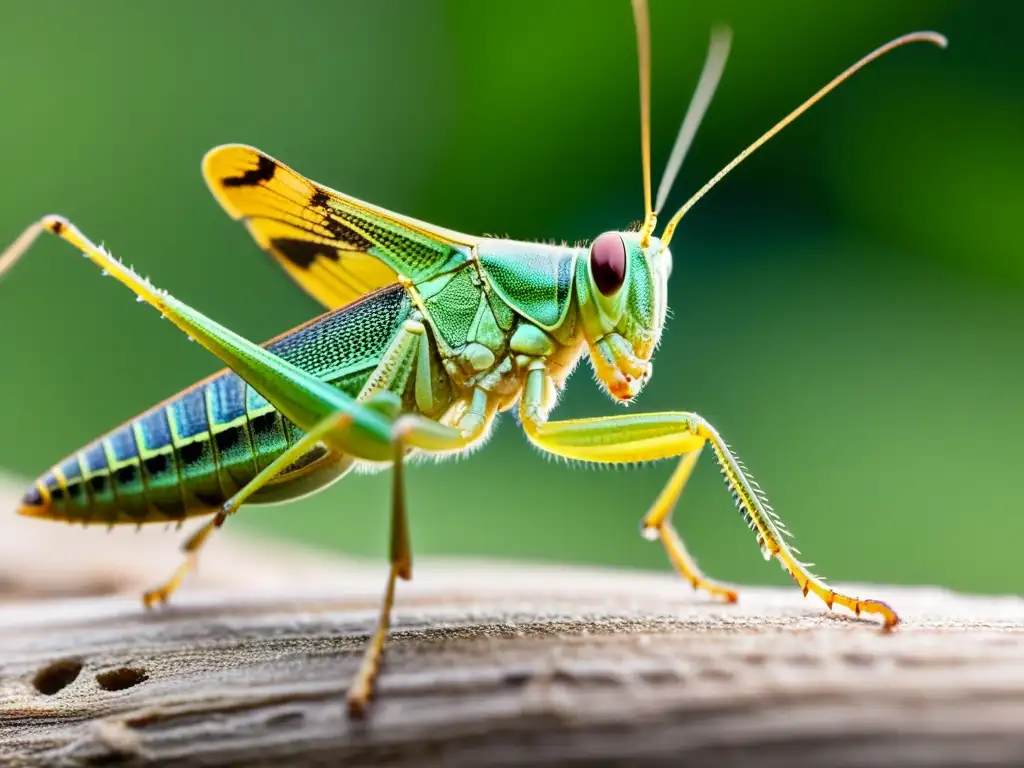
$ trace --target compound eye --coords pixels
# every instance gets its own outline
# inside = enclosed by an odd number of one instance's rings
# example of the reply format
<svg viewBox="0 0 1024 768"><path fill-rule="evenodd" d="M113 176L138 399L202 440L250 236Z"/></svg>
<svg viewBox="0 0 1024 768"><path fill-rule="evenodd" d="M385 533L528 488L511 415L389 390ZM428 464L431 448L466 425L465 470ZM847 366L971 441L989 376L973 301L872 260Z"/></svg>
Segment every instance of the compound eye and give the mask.
<svg viewBox="0 0 1024 768"><path fill-rule="evenodd" d="M612 231L601 235L592 243L590 254L590 266L595 285L604 296L612 296L620 289L624 281L626 266L626 253L625 246L620 236Z"/></svg>

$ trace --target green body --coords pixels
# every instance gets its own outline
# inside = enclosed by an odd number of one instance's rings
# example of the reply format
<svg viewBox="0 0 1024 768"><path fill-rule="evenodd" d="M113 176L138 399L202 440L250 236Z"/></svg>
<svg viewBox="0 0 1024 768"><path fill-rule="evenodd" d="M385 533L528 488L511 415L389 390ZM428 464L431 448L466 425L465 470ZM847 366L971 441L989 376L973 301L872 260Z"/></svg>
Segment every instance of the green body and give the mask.
<svg viewBox="0 0 1024 768"><path fill-rule="evenodd" d="M540 354L560 358L566 375L582 351L574 290L577 265L587 250L484 239L473 252L451 252L420 269L420 277L407 286L396 284L374 292L341 309L329 312L265 345L270 352L354 399L365 401L382 388L398 396L403 410L450 424L473 405L473 390L482 385L502 411L518 402L526 371L516 364ZM164 522L211 512L243 487L299 438L303 431L230 369L208 378L136 417L63 460L36 481L36 493L50 499L48 516L84 523ZM319 445L252 497L251 503L282 501L310 493L338 479L353 466L356 459ZM423 324L425 334L407 334L408 322Z"/></svg>

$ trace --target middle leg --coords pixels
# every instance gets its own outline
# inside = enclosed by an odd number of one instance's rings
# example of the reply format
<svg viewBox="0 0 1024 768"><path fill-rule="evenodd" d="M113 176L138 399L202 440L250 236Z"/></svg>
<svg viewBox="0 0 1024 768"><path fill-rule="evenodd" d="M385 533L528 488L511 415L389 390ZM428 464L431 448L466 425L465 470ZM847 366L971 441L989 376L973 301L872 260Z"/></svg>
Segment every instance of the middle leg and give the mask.
<svg viewBox="0 0 1024 768"><path fill-rule="evenodd" d="M361 664L349 688L347 699L350 716L358 717L363 715L373 696L391 620L397 579L410 580L412 573L412 557L406 509L406 498L403 479L406 448L413 447L425 451L443 452L463 449L473 440L473 435L466 436L457 428L443 425L421 416L408 414L398 418L393 428L394 454L389 551L390 567L375 629L367 643Z"/></svg>

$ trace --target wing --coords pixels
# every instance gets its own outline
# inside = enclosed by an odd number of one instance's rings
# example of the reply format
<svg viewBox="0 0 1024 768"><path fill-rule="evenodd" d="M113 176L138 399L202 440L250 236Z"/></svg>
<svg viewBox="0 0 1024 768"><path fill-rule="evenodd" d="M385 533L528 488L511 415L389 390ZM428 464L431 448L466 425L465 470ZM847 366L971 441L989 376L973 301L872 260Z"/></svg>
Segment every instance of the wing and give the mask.
<svg viewBox="0 0 1024 768"><path fill-rule="evenodd" d="M394 282L397 274L415 280L446 268L451 263L467 259L467 248L475 245L478 239L433 226L366 203L317 184L256 149L242 145L223 145L208 152L203 162L203 175L215 197L233 218L243 220L257 243L272 255L301 287L328 308L338 308L373 290Z"/></svg>

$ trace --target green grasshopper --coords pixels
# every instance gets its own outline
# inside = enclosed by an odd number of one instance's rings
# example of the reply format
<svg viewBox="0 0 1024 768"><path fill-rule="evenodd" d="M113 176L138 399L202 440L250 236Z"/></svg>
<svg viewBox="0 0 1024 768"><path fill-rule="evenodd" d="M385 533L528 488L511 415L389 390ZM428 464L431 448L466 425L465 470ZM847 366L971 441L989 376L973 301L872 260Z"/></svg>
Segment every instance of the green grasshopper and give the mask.
<svg viewBox="0 0 1024 768"><path fill-rule="evenodd" d="M252 343L144 280L60 216L47 216L27 229L0 258L2 276L44 230L65 239L228 366L85 446L41 476L23 496L21 515L89 524L176 522L201 514L212 517L184 542L185 560L169 581L144 595L146 606L167 600L187 573L209 535L243 504L292 500L325 487L359 464L393 468L389 573L377 623L347 697L352 715L361 713L371 698L387 634L397 578L411 578L411 555L402 478L403 462L412 454L458 454L484 442L498 413L516 408L528 439L546 453L583 461L614 464L678 458L678 466L641 523L645 537L660 538L674 567L696 588L732 602L737 592L701 574L669 518L705 444L709 444L734 500L766 559L776 558L803 591L858 613L878 614L887 628L899 621L888 604L835 592L810 573L787 542L787 531L756 484L713 426L696 413L680 411L549 422L548 415L575 365L587 355L601 384L615 402L631 403L652 375L651 358L663 332L672 259L669 246L679 221L725 174L856 70L898 46L924 40L944 47L945 39L934 32L911 33L882 46L839 75L745 150L694 195L655 238L656 219L724 68L730 34L718 30L653 206L650 167L650 43L646 1L633 0L640 74L641 136L645 215L639 230L601 233L588 247L557 246L465 235L388 211L316 184L257 149L236 144L215 148L204 158L203 173L216 199L297 282L331 311L260 346Z"/></svg>

